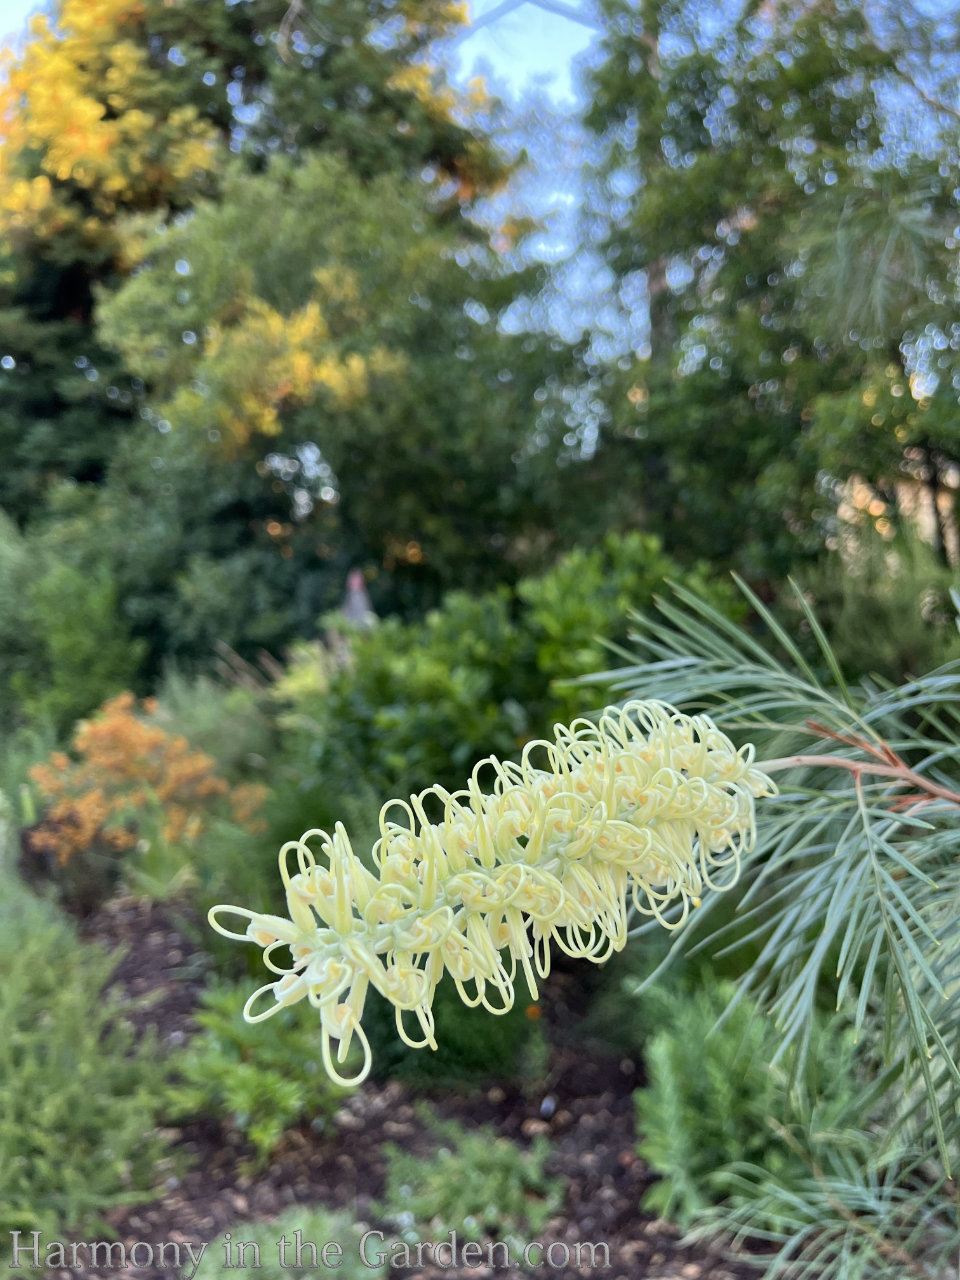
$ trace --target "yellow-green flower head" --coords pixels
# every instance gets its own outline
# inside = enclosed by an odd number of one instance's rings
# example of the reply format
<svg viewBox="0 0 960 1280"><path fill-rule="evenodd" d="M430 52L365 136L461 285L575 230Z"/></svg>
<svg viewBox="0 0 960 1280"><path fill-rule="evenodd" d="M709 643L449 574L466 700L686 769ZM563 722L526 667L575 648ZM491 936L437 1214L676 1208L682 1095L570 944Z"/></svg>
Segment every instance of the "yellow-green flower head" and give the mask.
<svg viewBox="0 0 960 1280"><path fill-rule="evenodd" d="M320 1011L323 1061L330 1076L343 1083L358 1083L371 1069L370 1048L360 1023L367 991L371 985L394 1005L399 1036L410 1046L435 1048L432 1001L438 983L446 971L467 1004L503 1014L512 1006L518 967L535 1001L538 981L549 973L551 942L569 955L600 962L625 945L629 910L656 917L667 929L681 925L704 889L728 889L739 875L740 855L755 843L754 798L776 795L774 782L753 765L754 747L735 748L707 716L690 717L658 702L632 702L606 711L597 725L584 719L555 728L555 741L529 743L518 764L490 758L478 764L465 788L453 794L440 787L384 805L372 858L377 875L361 863L340 823L332 835L316 829L283 846L279 857L289 919L225 905L211 908L209 922L221 935L262 945L266 967L277 977L254 992L243 1009L248 1021L259 1021L304 997ZM334 1065L330 1041L338 1041L337 1063L343 1065L354 1034L363 1047L363 1065L354 1081L344 1081ZM246 921L242 934L220 924L222 912ZM257 1013L253 1008L268 992L273 1001ZM404 1014L420 1027L413 1039Z"/></svg>

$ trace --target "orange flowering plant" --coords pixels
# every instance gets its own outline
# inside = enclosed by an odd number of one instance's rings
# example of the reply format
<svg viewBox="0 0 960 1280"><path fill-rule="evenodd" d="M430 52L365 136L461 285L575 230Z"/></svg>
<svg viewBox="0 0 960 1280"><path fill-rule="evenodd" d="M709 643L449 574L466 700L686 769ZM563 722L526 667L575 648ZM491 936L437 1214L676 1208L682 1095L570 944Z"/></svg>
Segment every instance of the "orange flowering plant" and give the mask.
<svg viewBox="0 0 960 1280"><path fill-rule="evenodd" d="M95 853L109 858L135 848L145 822L154 821L161 839L172 844L193 845L207 824L212 809L219 801L228 804L233 820L251 831L264 830L259 814L267 789L257 783L232 786L217 773L215 761L180 735L170 733L157 722L158 701L146 698L139 706L133 694L126 691L108 700L94 718L79 723L72 742L74 757L59 750L29 772L47 803L42 820L29 834L29 847L62 869L80 856Z"/></svg>

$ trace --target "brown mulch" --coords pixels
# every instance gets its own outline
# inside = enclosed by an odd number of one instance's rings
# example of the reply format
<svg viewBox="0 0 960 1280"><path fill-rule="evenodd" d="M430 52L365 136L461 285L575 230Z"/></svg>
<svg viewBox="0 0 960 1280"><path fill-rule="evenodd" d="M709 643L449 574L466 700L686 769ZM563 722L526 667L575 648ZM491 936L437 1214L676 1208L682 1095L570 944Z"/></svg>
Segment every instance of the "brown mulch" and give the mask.
<svg viewBox="0 0 960 1280"><path fill-rule="evenodd" d="M639 1204L654 1176L637 1154L632 1093L642 1082L636 1062L577 1042L575 1032L584 1002L576 974L557 972L540 1002L553 1047L546 1079L494 1085L472 1092L430 1097L436 1114L470 1125L492 1124L500 1134L523 1144L542 1133L553 1146L547 1170L563 1181L567 1190L562 1211L541 1234L542 1242L603 1242L609 1246L611 1266L599 1272L613 1280L747 1280L756 1273L703 1248L681 1248L678 1228L641 1211ZM175 1157L160 1195L150 1202L112 1213L110 1223L128 1250L136 1241L209 1242L241 1220L269 1220L292 1206L322 1205L348 1211L356 1221L384 1231L387 1250L398 1233L377 1221L373 1207L384 1191L384 1142L426 1154L435 1142L413 1105L419 1094L392 1080L367 1084L348 1098L331 1125L321 1131L306 1123L287 1134L268 1167L255 1175L246 1171L251 1152L240 1137L212 1124L195 1124L169 1131ZM84 933L109 945L127 947L111 982L129 1003L129 1016L140 1031L152 1026L169 1046L181 1045L194 1028L192 1016L210 964L190 938L191 922L179 909L128 898L115 900L86 922ZM430 1266L391 1271L391 1280L495 1274L488 1266ZM591 1270L543 1265L534 1270L496 1268L496 1275L512 1280L533 1276L578 1280ZM52 1273L64 1277L117 1277L117 1270L74 1268ZM173 1280L172 1271L143 1266L133 1273L145 1280Z"/></svg>
<svg viewBox="0 0 960 1280"><path fill-rule="evenodd" d="M193 1015L211 967L209 959L188 935L199 927L188 906L167 908L143 898L120 897L109 901L97 914L81 921L81 933L86 940L96 942L109 949L120 948L123 953L112 975L108 991L123 998L126 1017L139 1032L154 1027L165 1044L180 1045L195 1028Z"/></svg>

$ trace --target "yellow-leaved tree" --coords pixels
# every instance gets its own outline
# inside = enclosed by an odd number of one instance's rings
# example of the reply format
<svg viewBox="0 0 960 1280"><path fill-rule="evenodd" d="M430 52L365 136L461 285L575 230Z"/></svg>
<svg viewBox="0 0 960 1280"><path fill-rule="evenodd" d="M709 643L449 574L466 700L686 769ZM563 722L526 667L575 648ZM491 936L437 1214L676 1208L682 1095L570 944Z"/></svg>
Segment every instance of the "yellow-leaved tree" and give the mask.
<svg viewBox="0 0 960 1280"><path fill-rule="evenodd" d="M112 262L119 248L118 212L184 206L205 189L222 158L217 130L195 102L184 101L171 81L169 60L151 57L145 0L63 0L55 17L41 14L31 18L28 38L20 51L5 51L0 82L0 235L17 251L28 251L40 242L58 259L80 251Z"/></svg>

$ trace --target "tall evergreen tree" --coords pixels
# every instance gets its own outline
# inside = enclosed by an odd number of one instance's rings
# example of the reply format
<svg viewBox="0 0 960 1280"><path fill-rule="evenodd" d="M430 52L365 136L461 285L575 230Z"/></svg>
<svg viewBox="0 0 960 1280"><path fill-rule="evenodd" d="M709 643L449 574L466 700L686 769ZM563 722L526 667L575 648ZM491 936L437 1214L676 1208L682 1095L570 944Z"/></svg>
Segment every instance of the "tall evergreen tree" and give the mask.
<svg viewBox="0 0 960 1280"><path fill-rule="evenodd" d="M649 520L676 546L734 561L755 575L780 574L830 536L840 483L856 473L874 486L872 514L893 524L899 479L927 476L942 495L948 464L960 456L957 403L956 254L956 91L936 69L958 64L956 17L917 23L936 58L924 63L920 39L903 13L841 0L711 6L689 0L611 2L605 61L595 74L588 123L608 140L604 179L631 194L607 241L608 259L622 280L645 275L650 311L649 343L623 377L612 403L614 454L621 475L626 453L645 477L643 500Z"/></svg>

